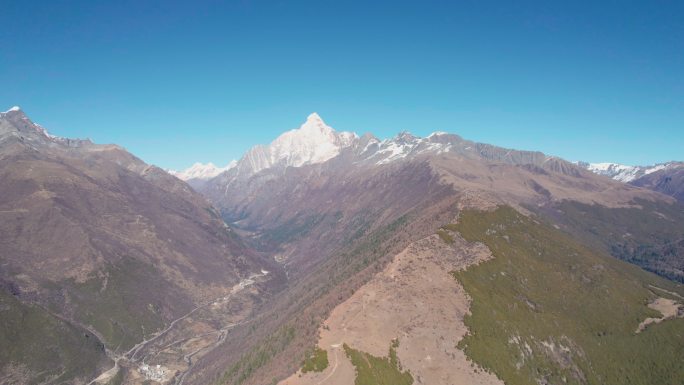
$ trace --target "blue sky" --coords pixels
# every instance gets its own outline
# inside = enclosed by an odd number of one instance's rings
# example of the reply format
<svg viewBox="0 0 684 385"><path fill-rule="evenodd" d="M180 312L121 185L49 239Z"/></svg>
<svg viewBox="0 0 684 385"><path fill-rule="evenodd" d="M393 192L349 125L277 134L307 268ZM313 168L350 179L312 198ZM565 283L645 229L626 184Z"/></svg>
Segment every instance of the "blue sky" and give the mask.
<svg viewBox="0 0 684 385"><path fill-rule="evenodd" d="M167 168L183 168L197 161L225 164L256 143L268 143L281 132L298 126L310 112L317 111L332 127L362 133L369 131L384 139L404 130L423 136L437 130L456 133L468 139L521 149L539 150L571 160L608 161L639 165L684 158L684 1L578 1L574 2L446 1L154 1L55 1L3 1L0 34L0 111L19 104L31 118L59 136L91 138L100 143L119 143L146 161Z"/></svg>

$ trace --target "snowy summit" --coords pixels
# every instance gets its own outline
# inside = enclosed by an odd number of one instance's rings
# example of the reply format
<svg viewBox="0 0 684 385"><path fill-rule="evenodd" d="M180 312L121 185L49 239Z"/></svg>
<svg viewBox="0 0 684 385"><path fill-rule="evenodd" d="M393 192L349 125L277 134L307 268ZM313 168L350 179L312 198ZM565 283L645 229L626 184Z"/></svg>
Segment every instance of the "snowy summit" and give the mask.
<svg viewBox="0 0 684 385"><path fill-rule="evenodd" d="M633 181L643 176L671 167L673 163L664 163L648 166L632 166L606 162L602 163L590 163L578 162L579 165L596 174L610 177L611 178L626 183Z"/></svg>
<svg viewBox="0 0 684 385"><path fill-rule="evenodd" d="M186 181L195 179L200 180L208 180L234 167L238 163L234 160L224 167L219 167L210 162L206 164L197 162L187 169L182 171L168 170L169 173L182 180Z"/></svg>
<svg viewBox="0 0 684 385"><path fill-rule="evenodd" d="M253 174L272 167L299 167L310 164L322 163L338 155L342 149L351 146L358 137L355 133L347 132L337 132L325 123L319 115L314 112L308 116L305 122L298 128L285 132L268 145L258 145L252 148L238 161L233 161L225 167L218 167L211 163L206 164L198 163L183 171L168 171L173 175L184 180L208 180L236 167L239 174Z"/></svg>
<svg viewBox="0 0 684 385"><path fill-rule="evenodd" d="M306 120L299 128L285 132L267 146L260 145L251 148L238 163L239 172L253 173L276 166L283 167L298 167L309 164L322 163L338 155L342 149L351 145L358 136L351 132L337 132L325 123L319 115L314 112L308 116Z"/></svg>
<svg viewBox="0 0 684 385"><path fill-rule="evenodd" d="M5 114L10 112L14 112L21 111L21 108L18 106L14 106L8 110L4 112Z"/></svg>

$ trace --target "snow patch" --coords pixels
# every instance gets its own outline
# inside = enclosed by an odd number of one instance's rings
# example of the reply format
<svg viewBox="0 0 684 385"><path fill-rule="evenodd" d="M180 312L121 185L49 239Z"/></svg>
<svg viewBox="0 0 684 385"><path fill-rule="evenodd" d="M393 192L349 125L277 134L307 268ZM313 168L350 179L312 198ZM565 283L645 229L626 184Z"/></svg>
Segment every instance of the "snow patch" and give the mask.
<svg viewBox="0 0 684 385"><path fill-rule="evenodd" d="M2 113L6 114L10 112L14 112L21 111L21 108L18 106L14 106L8 110Z"/></svg>
<svg viewBox="0 0 684 385"><path fill-rule="evenodd" d="M645 170L644 171L644 175L647 175L664 169L668 168L669 164L660 164L652 167L648 168Z"/></svg>
<svg viewBox="0 0 684 385"><path fill-rule="evenodd" d="M50 139L56 140L60 140L64 138L62 138L51 134L45 128L40 125L36 123L34 123L34 124L36 128L41 134Z"/></svg>
<svg viewBox="0 0 684 385"><path fill-rule="evenodd" d="M630 166L614 163L603 162L605 163L590 163L587 168L588 170L600 175L607 176L619 181L626 183L632 181L638 177L639 168L634 166Z"/></svg>
<svg viewBox="0 0 684 385"><path fill-rule="evenodd" d="M429 152L438 154L451 151L452 147L452 143L445 143L433 142L429 139L436 135L440 135L444 133L435 133L426 138L415 137L409 133L403 133L392 139L380 142L379 148L370 158L374 159L377 165L386 164L406 158L411 155L415 155Z"/></svg>

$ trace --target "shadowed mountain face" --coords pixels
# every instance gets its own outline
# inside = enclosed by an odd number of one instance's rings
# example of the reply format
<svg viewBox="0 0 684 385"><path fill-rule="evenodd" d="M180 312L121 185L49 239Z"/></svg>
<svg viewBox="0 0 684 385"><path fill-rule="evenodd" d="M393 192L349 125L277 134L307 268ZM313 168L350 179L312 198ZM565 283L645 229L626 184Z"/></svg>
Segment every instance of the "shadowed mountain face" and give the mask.
<svg viewBox="0 0 684 385"><path fill-rule="evenodd" d="M20 309L36 319L36 324L3 323L0 378L14 379L19 383L30 383L38 373L44 378L61 378L69 383L78 383L93 375L98 366L106 362L105 347L115 353L124 351L205 300L226 294L243 278L268 266L221 220L209 203L185 184L156 167L147 165L118 146L94 144L86 140L73 140L53 137L32 122L19 109L0 114L0 275L3 309ZM91 364L70 366L78 357L57 356L45 361L22 359L35 344L82 339L81 355L94 357ZM97 349L87 352L89 341L94 341ZM32 340L16 341L23 334ZM24 327L32 327L30 334L24 333ZM60 368L66 366L66 376Z"/></svg>
<svg viewBox="0 0 684 385"><path fill-rule="evenodd" d="M675 163L671 163L669 167L657 171L643 176L629 183L633 185L650 189L673 197L679 201L684 203L684 163L680 162Z"/></svg>

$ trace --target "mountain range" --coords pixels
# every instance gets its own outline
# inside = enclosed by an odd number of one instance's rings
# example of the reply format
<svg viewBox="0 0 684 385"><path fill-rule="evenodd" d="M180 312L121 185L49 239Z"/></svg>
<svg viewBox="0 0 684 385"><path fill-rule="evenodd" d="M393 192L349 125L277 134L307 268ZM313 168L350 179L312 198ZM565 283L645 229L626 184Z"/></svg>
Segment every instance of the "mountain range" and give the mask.
<svg viewBox="0 0 684 385"><path fill-rule="evenodd" d="M613 163L591 163L578 162L579 165L597 174L607 176L616 180L638 186L647 188L672 196L680 201L684 201L684 162L673 161L649 166L629 166Z"/></svg>
<svg viewBox="0 0 684 385"><path fill-rule="evenodd" d="M16 108L0 115L0 318L0 383L13 384L404 384L626 384L681 383L684 322L684 207L681 203L682 162L644 168L571 162L539 152L514 150L471 141L439 131L422 139L405 132L389 139L333 130L314 112L299 128L287 131L268 145L257 145L226 167L196 164L184 172L169 172L147 164L118 146L54 137Z"/></svg>
<svg viewBox="0 0 684 385"><path fill-rule="evenodd" d="M363 142L366 160L374 160L378 164L383 164L428 152L435 154L446 152L458 152L465 154L486 151L487 145L465 141L454 135L443 132L432 133L426 138L419 138L405 132L393 138L381 141L369 133L360 139L357 134L348 132L338 133L324 123L321 117L316 113L312 113L300 128L288 131L266 146L258 145L247 152L239 162L234 160L224 167L218 167L211 163L206 164L196 163L184 171L168 171L193 186L198 187L211 179L240 165L240 171L235 173L252 174L268 168L299 167L305 165L324 162L340 154L344 150ZM631 166L615 163L591 163L579 161L574 164L598 175L606 176L618 181L651 189L672 196L681 201L684 197L684 182L681 175L684 171L684 162L675 161L645 166ZM558 158L548 157L550 162ZM538 152L536 156L545 156Z"/></svg>

